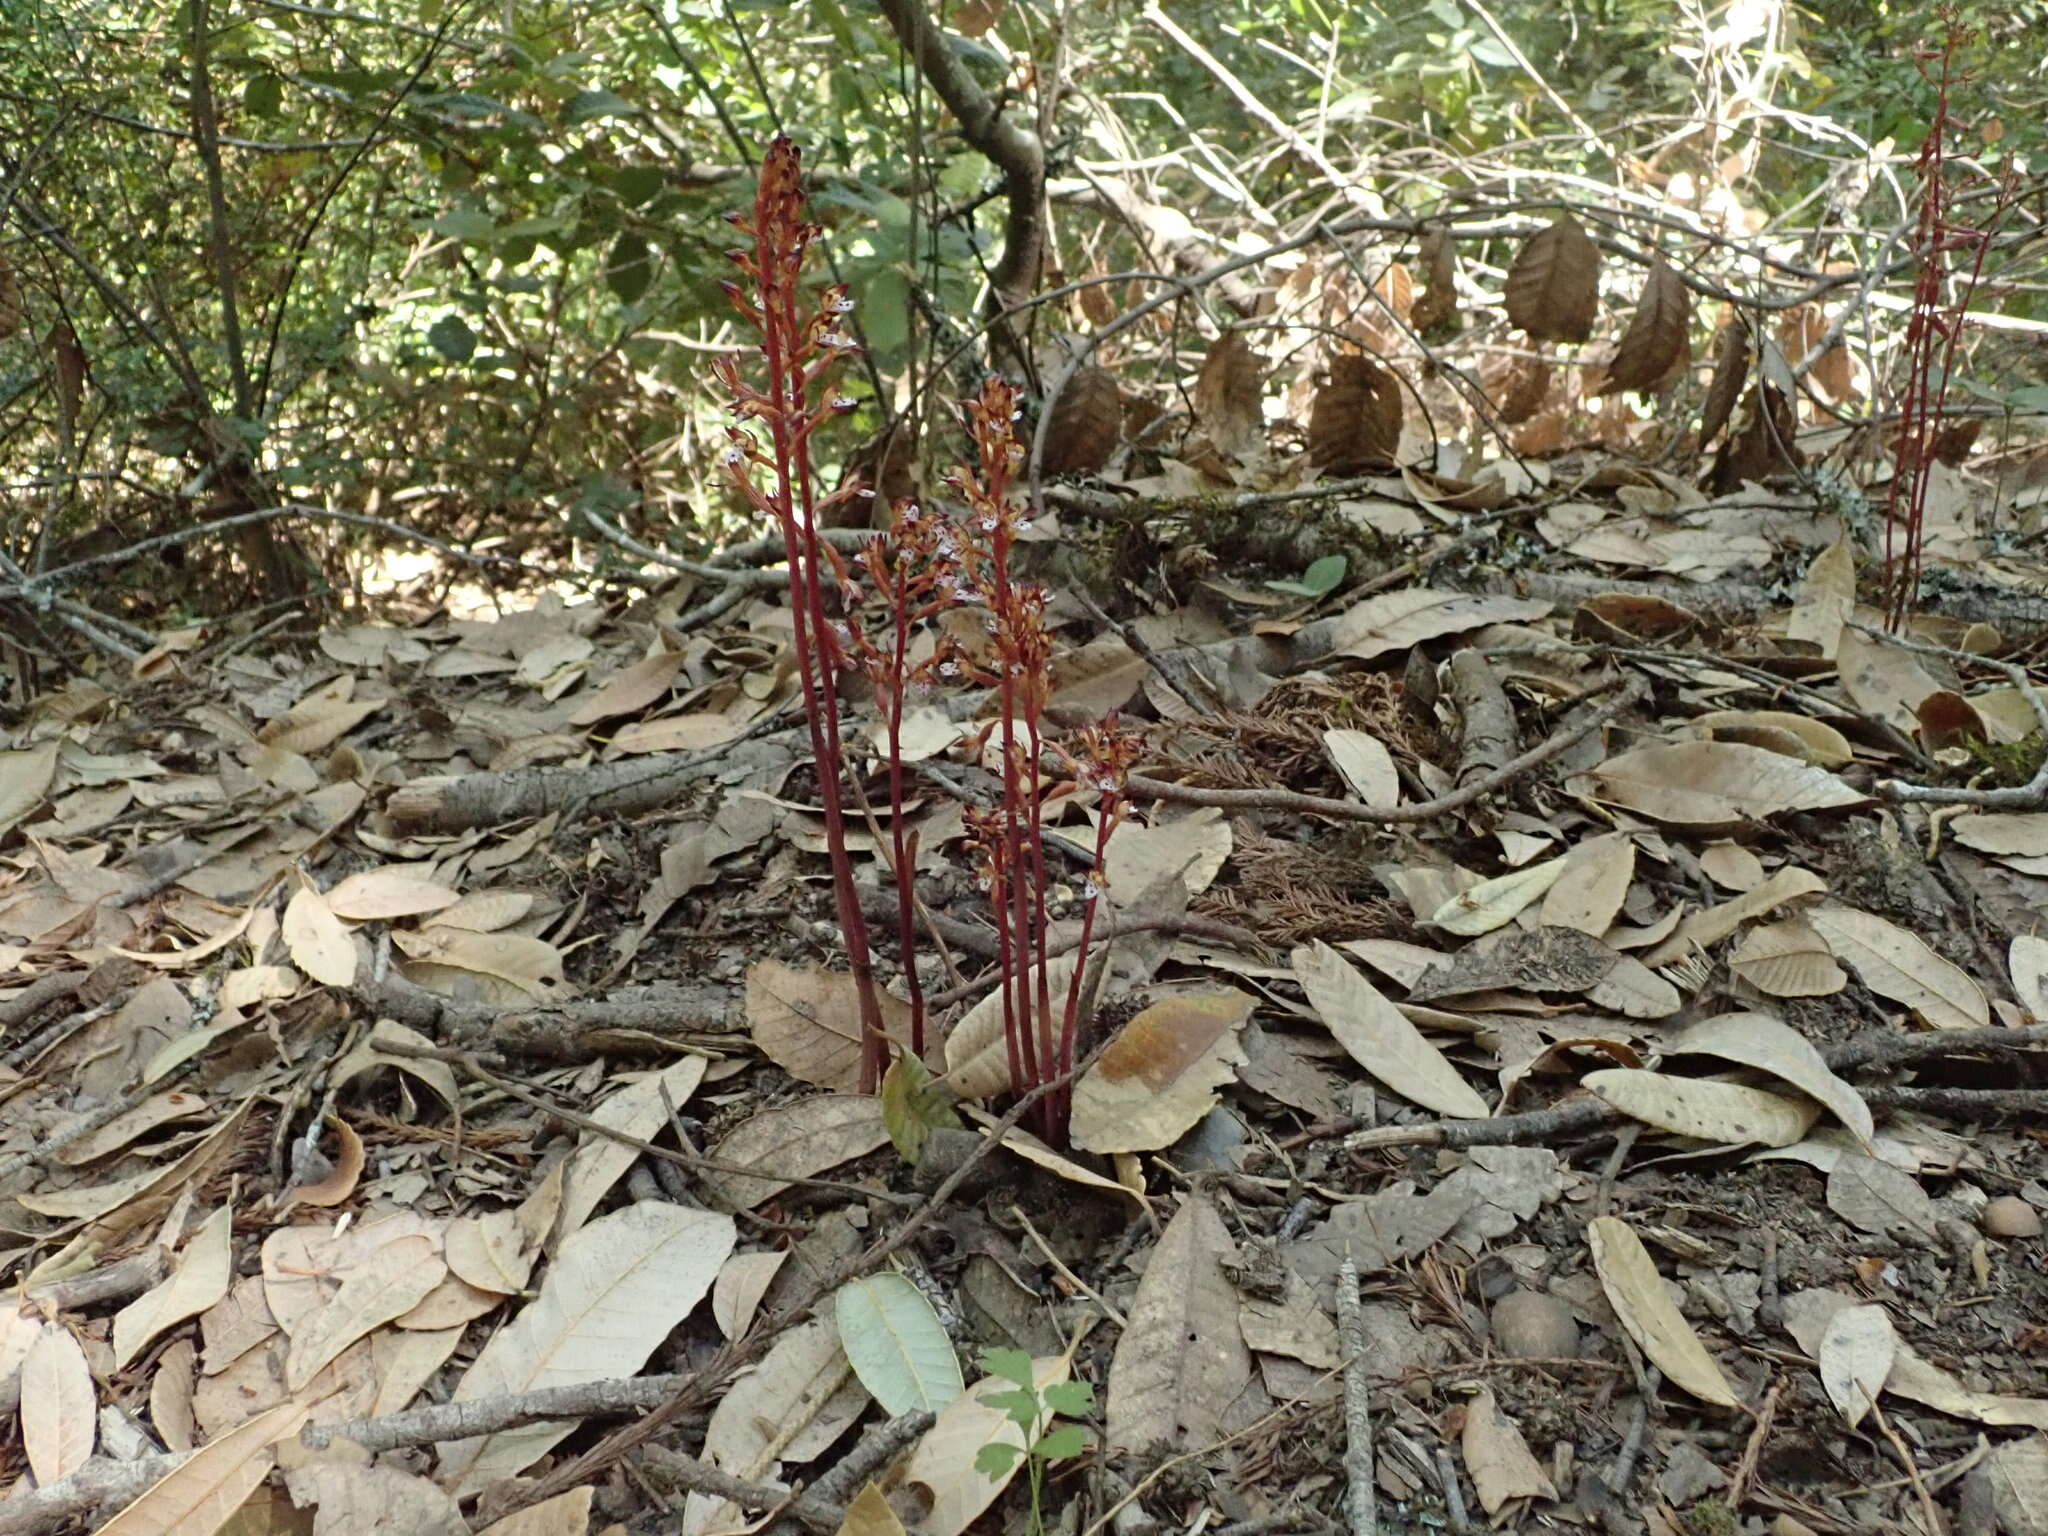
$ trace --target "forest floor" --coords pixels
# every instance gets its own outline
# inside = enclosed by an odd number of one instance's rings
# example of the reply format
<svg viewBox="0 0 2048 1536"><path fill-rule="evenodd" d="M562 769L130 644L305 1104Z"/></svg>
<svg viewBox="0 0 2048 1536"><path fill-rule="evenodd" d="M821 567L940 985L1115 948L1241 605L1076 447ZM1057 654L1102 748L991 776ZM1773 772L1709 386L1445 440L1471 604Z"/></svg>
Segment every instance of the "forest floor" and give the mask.
<svg viewBox="0 0 2048 1536"><path fill-rule="evenodd" d="M198 631L121 676L77 677L32 702L0 773L4 1223L21 1305L0 1313L0 1367L19 1410L0 1458L0 1529L456 1532L1022 1531L1038 1472L1045 1528L1067 1535L1352 1530L1370 1493L1380 1532L1581 1529L1661 1533L2048 1532L2048 937L2048 800L2040 760L2038 565L1988 535L2029 491L1952 475L1927 533L1938 573L1902 647L1857 595L1857 529L1801 486L1710 497L1658 471L1553 468L1473 518L1415 477L1361 478L1349 495L1421 574L1317 592L1211 575L1158 585L1147 613L1108 628L1059 593L1056 719L1122 714L1147 732L1132 816L1109 843L1107 972L1067 1149L1046 1146L988 1072L992 933L961 837L980 769L958 751L986 700L940 700L915 719L919 887L935 940L932 1067L975 1118L860 1093L857 1032L779 598L764 592L707 625L683 624L715 580L466 616L426 605L247 646ZM994 1472L980 1451L1010 1429L982 1351L1019 1350L1087 1430L1086 1447ZM865 887L892 908L874 837L857 827ZM1117 1040L1171 1045L1115 1072ZM878 963L892 984L893 924L877 920ZM1361 1304L1339 1327L1347 1259Z"/></svg>

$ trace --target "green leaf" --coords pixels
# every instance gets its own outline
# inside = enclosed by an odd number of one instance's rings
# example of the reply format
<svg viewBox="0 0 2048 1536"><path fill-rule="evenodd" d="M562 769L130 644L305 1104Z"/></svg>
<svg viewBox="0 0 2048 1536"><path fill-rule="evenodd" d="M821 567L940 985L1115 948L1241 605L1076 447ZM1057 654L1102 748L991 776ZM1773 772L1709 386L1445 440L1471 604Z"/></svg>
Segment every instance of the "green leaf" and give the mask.
<svg viewBox="0 0 2048 1536"><path fill-rule="evenodd" d="M1070 1459L1081 1454L1089 1443L1084 1429L1080 1425L1066 1424L1041 1437L1033 1448L1032 1454L1041 1460L1050 1462Z"/></svg>
<svg viewBox="0 0 2048 1536"><path fill-rule="evenodd" d="M1093 1411L1095 1404L1093 1386L1085 1381L1067 1381L1048 1385L1041 1392L1048 1413L1070 1418L1084 1417Z"/></svg>
<svg viewBox="0 0 2048 1536"><path fill-rule="evenodd" d="M935 1311L918 1288L900 1274L885 1273L849 1282L835 1293L835 1316L842 1345L857 1377L890 1416L921 1409L936 1412L961 1394L965 1387L953 1345Z"/></svg>
<svg viewBox="0 0 2048 1536"><path fill-rule="evenodd" d="M880 1094L883 1125L900 1156L908 1163L917 1164L933 1128L960 1129L962 1124L943 1092L934 1086L925 1065L907 1051L899 1050L883 1077Z"/></svg>
<svg viewBox="0 0 2048 1536"><path fill-rule="evenodd" d="M1013 1383L1029 1391L1034 1388L1035 1378L1032 1358L1022 1350L1006 1347L986 1347L979 1354L979 1365L988 1374Z"/></svg>
<svg viewBox="0 0 2048 1536"><path fill-rule="evenodd" d="M1348 565L1347 557L1339 554L1320 558L1308 567L1300 581L1269 580L1265 584L1271 589L1311 598L1319 598L1333 590L1343 581Z"/></svg>
<svg viewBox="0 0 2048 1536"><path fill-rule="evenodd" d="M475 208L459 207L450 209L432 221L429 226L434 232L472 244L488 243L497 237L497 226L489 215Z"/></svg>
<svg viewBox="0 0 2048 1536"><path fill-rule="evenodd" d="M607 254L605 276L607 285L622 303L631 304L644 295L652 282L653 270L648 244L644 237L633 231L624 231L616 238Z"/></svg>
<svg viewBox="0 0 2048 1536"><path fill-rule="evenodd" d="M571 99L566 110L566 120L571 125L578 125L595 119L637 115L640 109L633 103L606 89L596 88L580 91Z"/></svg>
<svg viewBox="0 0 2048 1536"><path fill-rule="evenodd" d="M1041 1404L1037 1393L1028 1387L1011 1391L988 1394L981 1399L986 1405L1004 1411L1013 1422L1028 1430L1041 1415Z"/></svg>
<svg viewBox="0 0 2048 1536"><path fill-rule="evenodd" d="M257 116L268 118L277 116L281 109L283 81L275 74L266 72L252 77L245 85L242 98L245 109Z"/></svg>
<svg viewBox="0 0 2048 1536"><path fill-rule="evenodd" d="M654 196L665 184L665 174L661 167L653 165L635 165L620 168L610 174L609 179L613 191L629 206L638 207Z"/></svg>
<svg viewBox="0 0 2048 1536"><path fill-rule="evenodd" d="M993 1441L982 1446L976 1454L974 1465L975 1470L984 1477L993 1480L1001 1479L1008 1475L1022 1454L1022 1448L1005 1441Z"/></svg>
<svg viewBox="0 0 2048 1536"><path fill-rule="evenodd" d="M451 313L443 316L428 330L427 339L437 352L450 363L467 363L474 355L477 342L476 334L468 324L458 316Z"/></svg>

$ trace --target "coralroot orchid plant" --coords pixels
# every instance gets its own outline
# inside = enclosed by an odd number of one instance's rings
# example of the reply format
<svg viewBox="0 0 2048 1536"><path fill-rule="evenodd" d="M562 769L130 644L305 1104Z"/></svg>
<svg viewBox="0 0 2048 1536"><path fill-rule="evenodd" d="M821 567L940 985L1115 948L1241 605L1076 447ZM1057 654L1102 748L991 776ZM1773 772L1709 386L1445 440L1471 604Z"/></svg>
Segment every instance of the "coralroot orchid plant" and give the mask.
<svg viewBox="0 0 2048 1536"><path fill-rule="evenodd" d="M1001 799L967 814L997 933L1005 1046L1012 1086L1022 1092L1059 1079L1073 1068L1087 955L1094 933L1108 839L1126 812L1125 781L1137 754L1136 738L1108 723L1078 731L1071 748L1046 740L1051 651L1045 587L1015 578L1013 552L1023 513L1014 485L1025 452L1015 429L1020 403L1015 385L992 377L965 409L975 460L945 482L965 506L959 517L904 501L893 508L890 528L848 563L821 534L824 515L837 505L873 495L854 480L827 496L817 496L810 444L817 427L855 404L830 386L831 371L859 349L843 327L854 306L841 286L803 294L804 259L819 230L805 220L799 150L779 136L765 157L752 216L729 216L754 245L731 256L749 283L725 285L738 311L760 332L765 387L748 382L734 357L720 357L716 373L731 396L735 418L721 461L733 482L782 534L790 577L793 646L817 773L836 906L859 1002L862 1090L874 1091L889 1060L880 997L846 834L846 789L861 796L857 767L845 760L838 683L842 670L863 672L877 697L889 810L888 861L895 888L899 950L910 1003L910 1050L925 1052L926 1001L919 978L915 834L908 830L903 730L912 700L936 685L973 683L993 687L1000 714L979 743L994 743ZM1093 866L1085 879L1073 969L1054 1007L1045 815L1049 801L1072 792L1095 797ZM986 654L972 654L952 637L925 638L932 621L956 606L986 611ZM1064 1087L1043 1097L1037 1123L1050 1140L1064 1143L1069 1096ZM1048 784L1048 761L1070 776Z"/></svg>

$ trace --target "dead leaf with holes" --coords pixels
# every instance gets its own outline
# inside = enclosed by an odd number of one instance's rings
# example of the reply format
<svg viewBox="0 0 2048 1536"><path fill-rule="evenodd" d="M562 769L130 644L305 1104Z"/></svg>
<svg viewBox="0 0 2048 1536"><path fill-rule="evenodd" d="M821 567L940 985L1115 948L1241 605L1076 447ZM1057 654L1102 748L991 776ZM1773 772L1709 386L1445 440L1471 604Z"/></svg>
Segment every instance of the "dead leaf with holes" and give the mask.
<svg viewBox="0 0 2048 1536"><path fill-rule="evenodd" d="M1411 1003L1435 1002L1494 990L1570 993L1631 1018L1663 1018L1678 1010L1682 1001L1677 989L1637 960L1574 928L1543 927L1532 930L1510 931L1484 951L1470 947L1422 974L1410 987Z"/></svg>
<svg viewBox="0 0 2048 1536"><path fill-rule="evenodd" d="M1151 1151L1171 1145L1219 1102L1219 1090L1246 1058L1238 1036L1257 1004L1256 998L1234 990L1168 996L1150 1005L1131 1019L1072 1089L1071 1134L1074 1146L1097 1153Z"/></svg>

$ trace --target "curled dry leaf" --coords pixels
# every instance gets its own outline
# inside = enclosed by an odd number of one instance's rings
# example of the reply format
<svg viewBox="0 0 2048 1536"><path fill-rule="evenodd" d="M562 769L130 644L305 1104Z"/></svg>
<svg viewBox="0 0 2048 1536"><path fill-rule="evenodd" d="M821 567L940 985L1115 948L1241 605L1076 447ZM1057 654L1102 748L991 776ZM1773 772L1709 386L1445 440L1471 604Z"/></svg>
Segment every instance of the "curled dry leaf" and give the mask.
<svg viewBox="0 0 2048 1536"><path fill-rule="evenodd" d="M438 911L454 905L460 898L455 890L402 869L384 868L357 872L340 880L324 894L327 906L338 918L354 922L386 921Z"/></svg>
<svg viewBox="0 0 2048 1536"><path fill-rule="evenodd" d="M1550 603L1510 597L1472 596L1456 592L1410 587L1371 596L1340 615L1332 641L1334 653L1365 660L1450 634L1456 634L1498 623L1520 623L1549 613Z"/></svg>
<svg viewBox="0 0 2048 1536"><path fill-rule="evenodd" d="M1802 1140L1819 1114L1817 1106L1734 1083L1682 1077L1648 1070L1617 1068L1589 1072L1581 1083L1617 1111L1670 1132L1714 1144L1786 1146Z"/></svg>
<svg viewBox="0 0 2048 1536"><path fill-rule="evenodd" d="M1196 418L1214 446L1224 454L1242 460L1264 443L1264 425L1262 395L1263 367L1243 331L1227 330L1209 346L1192 392Z"/></svg>
<svg viewBox="0 0 2048 1536"><path fill-rule="evenodd" d="M1114 375L1100 366L1088 365L1074 373L1054 403L1045 438L1043 468L1046 473L1092 473L1102 468L1115 450L1121 437L1123 410L1120 390Z"/></svg>
<svg viewBox="0 0 2048 1536"><path fill-rule="evenodd" d="M1218 1103L1218 1091L1246 1058L1238 1037L1258 1000L1240 991L1169 995L1136 1014L1073 1087L1071 1112L1073 1145L1097 1153L1153 1150L1170 1145Z"/></svg>
<svg viewBox="0 0 2048 1536"><path fill-rule="evenodd" d="M1328 945L1317 941L1294 951L1290 961L1297 979L1320 1018L1359 1065L1387 1087L1415 1103L1441 1114L1480 1119L1490 1113L1486 1104L1457 1071L1362 973Z"/></svg>
<svg viewBox="0 0 2048 1536"><path fill-rule="evenodd" d="M1616 1217L1597 1217L1587 1224L1587 1238L1602 1289L1626 1332L1672 1383L1708 1404L1734 1409L1742 1406L1715 1361L1671 1301L1654 1262L1633 1229Z"/></svg>
<svg viewBox="0 0 2048 1536"><path fill-rule="evenodd" d="M1811 909L1806 918L1834 952L1871 991L1913 1009L1929 1026L1939 1029L1982 1028L1990 1024L1989 1005L1981 989L1968 974L1942 957L1916 935L1876 915L1830 901Z"/></svg>
<svg viewBox="0 0 2048 1536"><path fill-rule="evenodd" d="M1866 804L1869 798L1831 773L1757 747L1722 741L1694 741L1637 748L1567 782L1570 792L1672 825L1705 828L1736 828L1782 813L1846 808Z"/></svg>
<svg viewBox="0 0 2048 1536"><path fill-rule="evenodd" d="M1620 953L1590 935L1572 928L1543 927L1527 931L1509 931L1484 951L1472 946L1419 977L1410 987L1410 1002L1422 1003L1498 989L1579 994L1595 1005L1634 1018L1663 1018L1678 1010L1682 1000L1676 988L1631 956Z"/></svg>
<svg viewBox="0 0 2048 1536"><path fill-rule="evenodd" d="M1798 866L1785 866L1752 889L1715 906L1686 917L1669 937L1643 955L1644 964L1662 966L1712 947L1746 923L1764 915L1789 902L1825 893L1825 881Z"/></svg>
<svg viewBox="0 0 2048 1536"><path fill-rule="evenodd" d="M1379 738L1366 731L1351 729L1330 729L1323 733L1324 751L1352 794L1368 806L1394 806L1400 802L1400 784L1397 770L1390 754Z"/></svg>
<svg viewBox="0 0 2048 1536"><path fill-rule="evenodd" d="M1883 1386L1887 1392L1956 1417L1989 1425L2023 1427L2048 1431L2048 1401L1969 1391L1956 1378L1921 1358L1904 1339L1896 1340L1893 1364ZM1817 1357L1826 1326L1841 1310L1857 1305L1856 1299L1838 1292L1817 1288L1791 1294L1784 1299L1784 1326L1807 1355Z"/></svg>
<svg viewBox="0 0 2048 1536"><path fill-rule="evenodd" d="M1827 769L1840 768L1853 760L1853 749L1845 736L1831 726L1788 711L1762 710L1711 711L1695 718L1689 728L1702 738L1761 747Z"/></svg>
<svg viewBox="0 0 2048 1536"><path fill-rule="evenodd" d="M1511 322L1536 340L1583 342L1590 337L1598 310L1599 250L1578 223L1567 213L1525 242L1508 271L1504 292L1506 311Z"/></svg>

